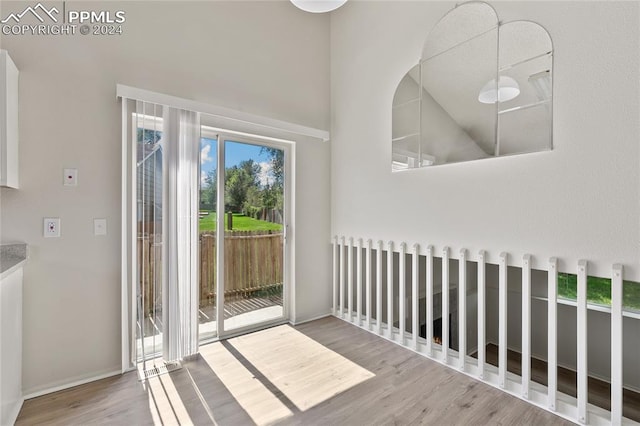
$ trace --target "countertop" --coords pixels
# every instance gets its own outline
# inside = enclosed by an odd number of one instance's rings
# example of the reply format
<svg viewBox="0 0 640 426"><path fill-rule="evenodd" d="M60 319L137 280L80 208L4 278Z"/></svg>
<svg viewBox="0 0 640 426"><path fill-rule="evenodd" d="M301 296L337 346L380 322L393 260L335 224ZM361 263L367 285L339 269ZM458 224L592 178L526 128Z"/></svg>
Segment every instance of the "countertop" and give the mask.
<svg viewBox="0 0 640 426"><path fill-rule="evenodd" d="M0 278L4 278L23 265L27 258L27 247L26 243L9 243L5 244L0 244Z"/></svg>

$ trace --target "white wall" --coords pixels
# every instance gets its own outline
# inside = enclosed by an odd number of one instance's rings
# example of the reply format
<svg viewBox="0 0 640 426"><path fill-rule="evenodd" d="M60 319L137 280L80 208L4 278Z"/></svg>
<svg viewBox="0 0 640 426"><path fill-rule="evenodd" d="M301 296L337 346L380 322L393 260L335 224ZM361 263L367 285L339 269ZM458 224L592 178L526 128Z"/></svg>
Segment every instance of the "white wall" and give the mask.
<svg viewBox="0 0 640 426"><path fill-rule="evenodd" d="M80 10L125 10L127 18L122 36L3 36L0 43L9 52L20 70L20 191L2 189L2 240L20 240L28 242L32 253L24 271L24 390L26 394L120 369L120 106L115 97L116 82L319 128L329 128L329 17L304 13L286 2L162 2L67 2L67 6ZM305 140L297 144L296 321L327 313L330 305L329 202L329 144ZM42 239L42 217L61 217L61 239ZM63 167L78 167L79 187L62 187ZM109 236L93 237L92 218L107 217ZM2 2L2 13L19 12L32 2Z"/></svg>
<svg viewBox="0 0 640 426"><path fill-rule="evenodd" d="M520 260L525 252L534 255L533 267L553 256L561 258L560 270L574 272L578 258L589 259L589 274L603 276L610 274L612 262L624 263L627 279L640 280L638 239L640 235L639 161L639 22L638 2L494 2L501 21L523 19L536 21L547 29L554 41L554 151L457 164L391 174L391 103L397 85L407 71L417 62L429 30L455 3L390 1L386 2L349 2L331 17L332 176L332 233L366 238L435 244L436 252L447 244L455 254L464 246L474 257L481 248L489 251L489 262L496 262L501 250Z"/></svg>

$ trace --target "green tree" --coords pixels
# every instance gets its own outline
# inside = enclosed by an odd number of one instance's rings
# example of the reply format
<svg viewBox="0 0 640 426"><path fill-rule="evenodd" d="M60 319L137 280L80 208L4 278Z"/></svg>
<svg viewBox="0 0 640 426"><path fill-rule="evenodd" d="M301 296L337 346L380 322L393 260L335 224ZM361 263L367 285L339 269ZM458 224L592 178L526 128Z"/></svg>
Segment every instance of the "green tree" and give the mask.
<svg viewBox="0 0 640 426"><path fill-rule="evenodd" d="M216 210L217 200L217 170L215 169L208 172L201 187L200 199L201 201L201 208L208 210Z"/></svg>
<svg viewBox="0 0 640 426"><path fill-rule="evenodd" d="M262 152L266 152L270 157L271 170L273 174L274 178L274 186L275 186L281 189L284 187L284 152L282 149L266 147L262 147Z"/></svg>
<svg viewBox="0 0 640 426"><path fill-rule="evenodd" d="M260 170L260 166L251 159L242 162L235 166L226 169L225 199L225 203L228 211L237 212L241 212L247 199L248 190L252 187L258 188L258 174Z"/></svg>

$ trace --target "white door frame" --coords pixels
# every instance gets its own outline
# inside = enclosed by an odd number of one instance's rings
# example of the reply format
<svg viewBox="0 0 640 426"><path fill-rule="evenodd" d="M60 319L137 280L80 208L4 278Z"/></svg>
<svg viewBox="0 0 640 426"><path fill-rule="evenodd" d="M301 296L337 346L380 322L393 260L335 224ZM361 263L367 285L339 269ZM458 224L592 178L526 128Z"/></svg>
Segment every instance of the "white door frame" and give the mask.
<svg viewBox="0 0 640 426"><path fill-rule="evenodd" d="M226 130L216 132L215 139L217 143L217 171L216 232L216 247L224 247L225 190L225 141L250 144L279 149L284 152L284 203L283 226L284 239L283 256L283 313L281 317L259 323L227 330L224 329L224 250L217 250L217 263L216 292L219 296L216 300L216 311L217 339L223 339L277 324L288 322L291 314L290 304L293 299L292 281L294 257L290 238L293 227L293 178L292 180L294 143L290 141L244 134ZM202 125L204 135L211 130Z"/></svg>

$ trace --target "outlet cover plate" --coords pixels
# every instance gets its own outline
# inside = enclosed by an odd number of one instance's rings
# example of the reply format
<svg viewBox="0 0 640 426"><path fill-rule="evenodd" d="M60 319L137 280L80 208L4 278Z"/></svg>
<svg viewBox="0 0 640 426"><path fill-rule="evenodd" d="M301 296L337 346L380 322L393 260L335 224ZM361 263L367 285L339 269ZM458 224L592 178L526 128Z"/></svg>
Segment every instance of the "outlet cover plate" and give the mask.
<svg viewBox="0 0 640 426"><path fill-rule="evenodd" d="M43 237L48 238L60 237L60 218L44 218L43 225Z"/></svg>
<svg viewBox="0 0 640 426"><path fill-rule="evenodd" d="M107 235L107 220L104 218L95 218L94 221L94 236L100 236Z"/></svg>
<svg viewBox="0 0 640 426"><path fill-rule="evenodd" d="M70 169L64 169L63 172L64 172L63 179L64 186L77 186L78 170L69 168Z"/></svg>

